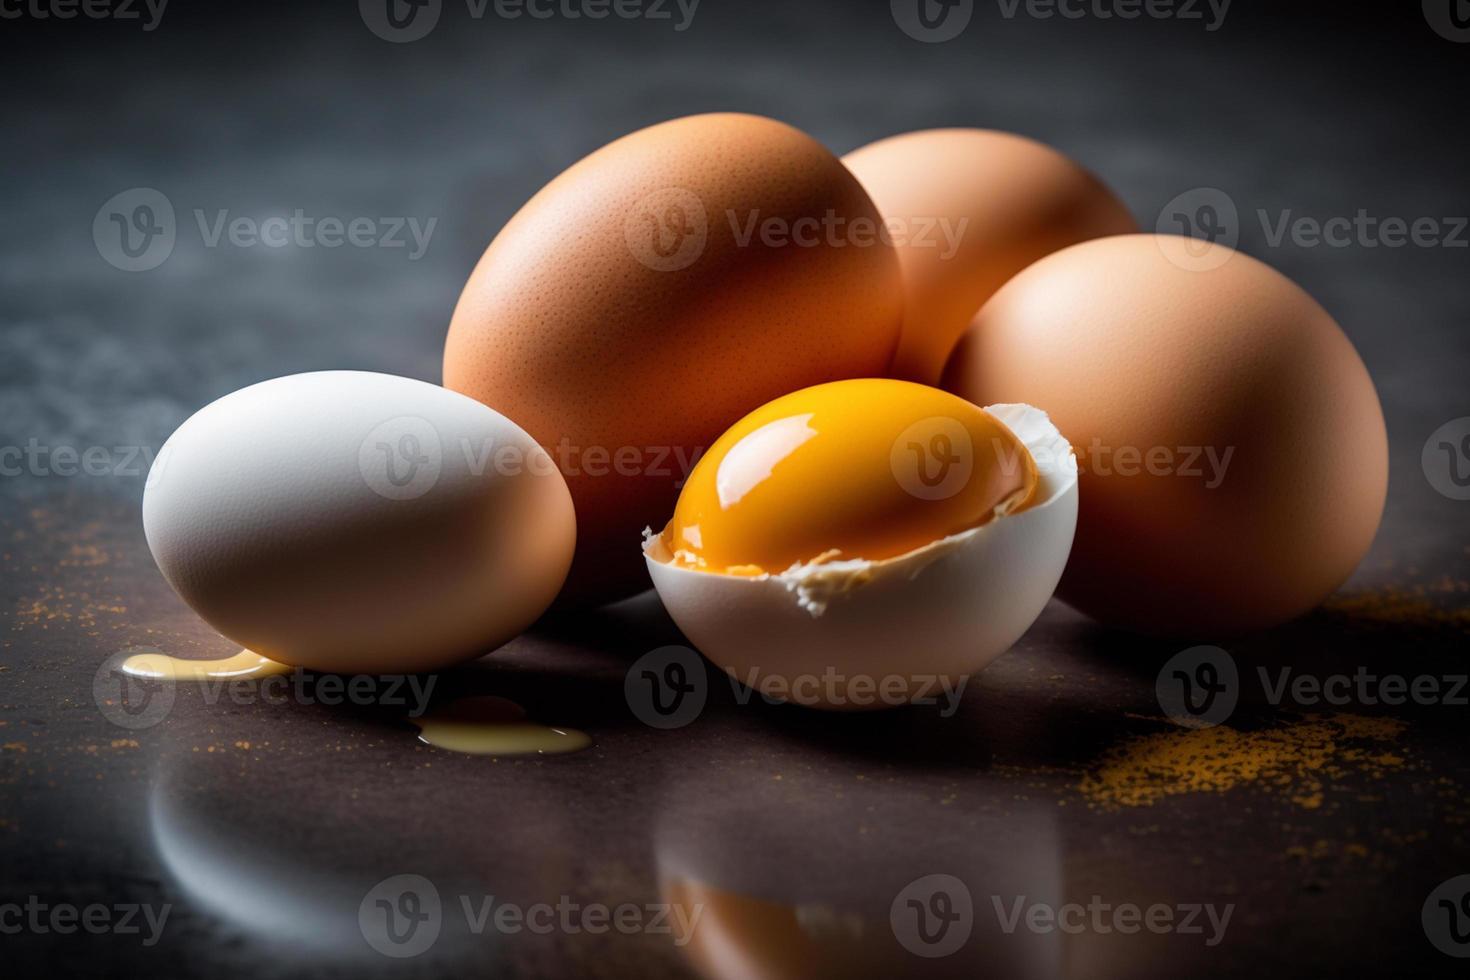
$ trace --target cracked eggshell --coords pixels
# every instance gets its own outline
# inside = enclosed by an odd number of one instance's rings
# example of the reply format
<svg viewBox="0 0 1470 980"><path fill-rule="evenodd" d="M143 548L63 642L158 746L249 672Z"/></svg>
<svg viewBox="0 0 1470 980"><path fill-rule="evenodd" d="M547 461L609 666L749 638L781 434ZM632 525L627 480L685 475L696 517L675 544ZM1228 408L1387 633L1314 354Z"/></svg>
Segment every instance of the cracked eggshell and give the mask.
<svg viewBox="0 0 1470 980"><path fill-rule="evenodd" d="M569 488L544 450L517 424L475 400L426 382L363 371L330 371L294 375L261 382L220 398L186 420L165 444L148 478L142 506L145 535L155 560L168 582L199 615L228 639L275 661L317 670L350 673L395 673L433 670L478 656L512 639L545 611L564 582L575 545L575 521Z"/></svg>
<svg viewBox="0 0 1470 980"><path fill-rule="evenodd" d="M644 554L654 585L669 614L693 645L730 676L768 696L829 710L859 710L892 706L928 695L936 696L1007 651L1034 622L1054 592L1070 553L1078 512L1077 463L1071 447L1040 409L1003 403L985 408L1018 435L1037 461L1040 480L1037 503L1026 510L950 536L894 559L797 565L779 574L742 577L675 566L660 534L645 531Z"/></svg>

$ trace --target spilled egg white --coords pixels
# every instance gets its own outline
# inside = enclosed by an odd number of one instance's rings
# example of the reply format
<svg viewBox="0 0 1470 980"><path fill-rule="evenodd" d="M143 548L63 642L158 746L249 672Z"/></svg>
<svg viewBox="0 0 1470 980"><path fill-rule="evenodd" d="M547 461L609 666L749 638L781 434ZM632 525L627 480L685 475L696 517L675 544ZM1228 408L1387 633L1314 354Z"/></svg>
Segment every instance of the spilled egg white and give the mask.
<svg viewBox="0 0 1470 980"><path fill-rule="evenodd" d="M645 530L644 556L655 587L667 611L693 645L730 676L766 696L828 710L872 710L943 695L1010 648L1039 616L1060 580L1073 541L1078 511L1076 459L1070 445L1042 411L1022 404L998 404L984 409L1012 430L1036 459L1039 481L1035 504L890 559L799 563L778 574L735 576L676 565L660 534Z"/></svg>

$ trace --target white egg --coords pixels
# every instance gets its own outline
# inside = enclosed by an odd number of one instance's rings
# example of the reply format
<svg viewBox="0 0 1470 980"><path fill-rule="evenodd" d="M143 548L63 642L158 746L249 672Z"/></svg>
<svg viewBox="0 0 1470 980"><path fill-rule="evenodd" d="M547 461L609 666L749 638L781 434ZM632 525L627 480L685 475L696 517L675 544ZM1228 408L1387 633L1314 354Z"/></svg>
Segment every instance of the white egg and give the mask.
<svg viewBox="0 0 1470 980"><path fill-rule="evenodd" d="M197 613L230 640L280 662L326 671L376 673L432 670L473 658L513 638L546 610L565 580L575 542L575 521L568 487L549 456L516 424L473 399L421 381L367 372L331 371L276 378L230 393L192 415L166 442L149 476L143 499L144 528L150 549L165 578Z"/></svg>
<svg viewBox="0 0 1470 980"><path fill-rule="evenodd" d="M731 575L675 565L661 535L645 531L644 554L655 587L671 617L695 647L731 677L769 697L830 710L860 710L886 707L931 697L939 701L1013 645L1038 617L1058 584L1072 545L1078 509L1076 460L1070 446L1040 409L1010 404L986 407L1026 445L1037 462L1039 479L1037 504L891 559L799 564L779 574Z"/></svg>

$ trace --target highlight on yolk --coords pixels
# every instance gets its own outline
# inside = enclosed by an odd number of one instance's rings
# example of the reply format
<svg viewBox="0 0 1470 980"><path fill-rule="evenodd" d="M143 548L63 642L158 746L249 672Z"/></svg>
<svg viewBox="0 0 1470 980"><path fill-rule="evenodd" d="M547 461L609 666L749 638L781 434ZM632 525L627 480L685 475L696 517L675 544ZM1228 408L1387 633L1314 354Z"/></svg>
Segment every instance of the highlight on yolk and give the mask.
<svg viewBox="0 0 1470 980"><path fill-rule="evenodd" d="M1037 465L1026 447L1000 420L960 397L921 384L885 379L857 379L814 386L776 399L746 416L719 438L693 469L662 537L676 564L736 575L779 573L798 563L854 559L879 560L899 556L1033 503L1038 485Z"/></svg>

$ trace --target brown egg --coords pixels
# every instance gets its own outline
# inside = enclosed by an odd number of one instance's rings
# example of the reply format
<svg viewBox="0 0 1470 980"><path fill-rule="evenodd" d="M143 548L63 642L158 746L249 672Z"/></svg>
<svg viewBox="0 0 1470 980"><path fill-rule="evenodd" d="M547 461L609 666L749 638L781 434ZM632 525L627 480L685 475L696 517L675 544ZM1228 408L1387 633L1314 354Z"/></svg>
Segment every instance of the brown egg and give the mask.
<svg viewBox="0 0 1470 980"><path fill-rule="evenodd" d="M1011 277L1041 257L1080 241L1138 230L1128 211L1097 178L1057 151L1033 140L1007 133L972 129L943 129L908 133L879 141L850 152L843 160L875 201L893 235L903 273L906 295L906 317L891 376L927 384L936 384L949 353L982 304Z"/></svg>
<svg viewBox="0 0 1470 980"><path fill-rule="evenodd" d="M578 542L566 599L611 599L648 587L639 534L646 525L663 526L696 456L734 422L767 401L800 388L833 380L883 374L895 348L902 315L902 289L894 250L879 236L880 220L871 200L839 160L809 136L783 123L750 115L714 114L677 119L639 131L602 148L558 176L517 213L487 249L463 291L447 337L443 382L515 420L550 452L566 476L578 514Z"/></svg>
<svg viewBox="0 0 1470 980"><path fill-rule="evenodd" d="M1068 602L1105 623L1141 632L1191 638L1238 633L1277 625L1314 607L1350 575L1372 542L1382 512L1387 484L1387 440L1382 412L1371 380L1356 351L1329 314L1302 289L1256 259L1216 245L1169 236L1128 235L1079 244L1041 260L1010 281L987 303L946 367L944 387L979 404L1024 401L1044 409L1075 448L1082 468L1077 539L1058 593Z"/></svg>

